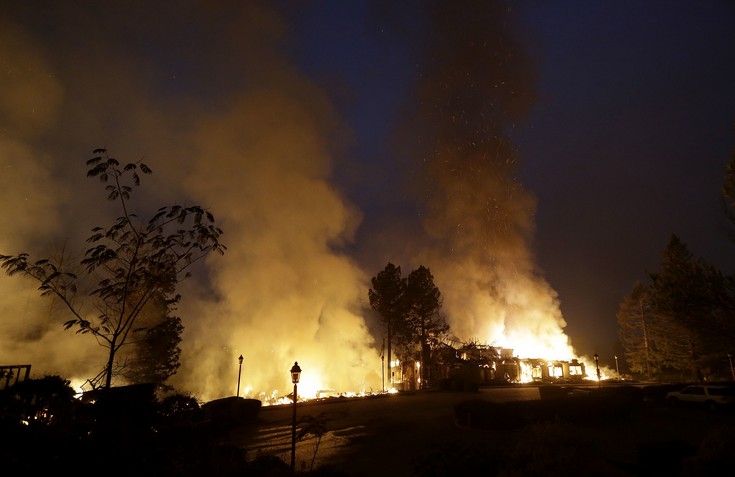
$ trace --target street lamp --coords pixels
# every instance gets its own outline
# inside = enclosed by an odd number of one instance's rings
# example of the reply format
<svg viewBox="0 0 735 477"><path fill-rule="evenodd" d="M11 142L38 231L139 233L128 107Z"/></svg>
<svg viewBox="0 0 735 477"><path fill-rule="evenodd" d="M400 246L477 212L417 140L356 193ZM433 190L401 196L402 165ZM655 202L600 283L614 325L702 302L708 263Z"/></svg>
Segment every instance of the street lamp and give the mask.
<svg viewBox="0 0 735 477"><path fill-rule="evenodd" d="M301 369L296 361L290 371L291 375L292 383L294 384L293 397L293 407L292 430L292 437L291 460L291 471L293 472L295 469L295 454L296 432L296 420L297 394L297 385L299 381L301 372Z"/></svg>
<svg viewBox="0 0 735 477"><path fill-rule="evenodd" d="M594 357L596 368L596 372L597 376L598 384L600 383L601 377L599 366L599 357L597 353L596 354L595 352Z"/></svg>
<svg viewBox="0 0 735 477"><path fill-rule="evenodd" d="M735 381L735 371L733 368L732 355L729 351L727 355L728 356L731 373L732 377L733 377L733 381Z"/></svg>
<svg viewBox="0 0 735 477"><path fill-rule="evenodd" d="M242 355L240 355L238 359L239 363L238 379L237 388L237 393L236 395L239 399L240 382L241 376L241 372L243 360L244 359Z"/></svg>
<svg viewBox="0 0 735 477"><path fill-rule="evenodd" d="M616 367L616 371L618 379L620 379L620 375L618 363L618 359L617 355L614 355L615 363Z"/></svg>

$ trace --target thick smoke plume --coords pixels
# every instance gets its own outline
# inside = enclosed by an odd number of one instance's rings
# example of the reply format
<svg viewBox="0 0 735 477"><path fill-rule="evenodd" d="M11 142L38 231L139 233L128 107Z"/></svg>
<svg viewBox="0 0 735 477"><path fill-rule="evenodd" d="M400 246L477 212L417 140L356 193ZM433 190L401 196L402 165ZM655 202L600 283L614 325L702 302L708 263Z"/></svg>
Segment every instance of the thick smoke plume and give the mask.
<svg viewBox="0 0 735 477"><path fill-rule="evenodd" d="M239 371L236 357L243 355L241 394L257 397L282 396L290 392L289 368L297 360L303 369L300 394L312 395L319 390L355 391L381 389L380 337L371 335L366 304L370 278L384 266L383 257L405 256L430 267L444 296L446 312L454 333L462 339L498 340L528 355L518 344L527 343L536 350L567 349L555 295L535 269L529 246L533 232L534 199L514 177L516 154L506 132L529 108L532 74L514 42L508 12L497 2L476 2L459 12L453 2L437 2L434 21L418 43L425 46L416 98L421 107L409 123L419 138L406 181L415 184L428 239L381 241L387 231L361 231L361 212L333 175L335 161L349 161L343 148L350 133L328 93L295 67L287 53L289 25L267 2L235 2L216 9L201 1L95 3L28 1L0 5L0 194L0 253L79 260L91 227L108 224L116 218L99 183L85 178L85 163L94 148L105 147L123 163L144 159L154 172L134 194L134 205L142 214L166 204L200 204L211 209L224 231L225 257L212 256L197 276L181 284L182 302L177 312L184 324L182 366L172 384L205 400L234 395ZM78 383L99 373L106 352L86 336L63 330L64 310L52 300L39 298L34 282L0 274L0 363L33 365L33 375L59 374ZM344 252L358 234L387 247L365 268Z"/></svg>
<svg viewBox="0 0 735 477"><path fill-rule="evenodd" d="M225 232L226 256L211 258L205 274L181 283L182 302L177 313L184 321L182 367L175 377L175 387L207 399L235 395L239 355L243 355L241 395L286 395L291 389L289 369L297 359L304 371L299 392L306 395L330 388L340 391L377 390L380 384L380 358L360 312L367 298L368 279L352 260L338 251L351 238L360 220L359 212L330 181L333 156L347 134L326 95L290 64L285 54L286 26L274 10L257 2L238 2L220 10L194 1L140 5L135 2L110 2L82 7L66 2L17 2L0 10L2 42L2 132L0 136L3 224L0 248L5 255L26 251L36 258L64 254L78 260L91 227L110 223L118 212L105 203L100 183L85 179L85 163L94 148L104 147L123 163L143 158L155 171L134 194L134 207L143 212L171 203L200 204L210 208ZM63 331L63 310L38 296L34 283L3 275L0 279L3 297L0 360L5 364L32 364L33 375L60 374L78 383L99 373L105 352L86 336Z"/></svg>
<svg viewBox="0 0 735 477"><path fill-rule="evenodd" d="M573 353L562 330L565 324L560 312L556 295L536 268L532 251L536 200L516 178L518 155L510 137L514 124L524 118L533 103L535 72L521 45L514 11L503 1L462 2L462 9L455 2L433 2L426 34L418 44L416 107L413 111L414 142L403 151L416 151L413 182L421 185L415 190L425 205L423 220L426 242L413 244L423 252L413 257L413 263L429 266L444 297L444 308L453 332L462 340L492 344L512 348L521 357L571 358Z"/></svg>

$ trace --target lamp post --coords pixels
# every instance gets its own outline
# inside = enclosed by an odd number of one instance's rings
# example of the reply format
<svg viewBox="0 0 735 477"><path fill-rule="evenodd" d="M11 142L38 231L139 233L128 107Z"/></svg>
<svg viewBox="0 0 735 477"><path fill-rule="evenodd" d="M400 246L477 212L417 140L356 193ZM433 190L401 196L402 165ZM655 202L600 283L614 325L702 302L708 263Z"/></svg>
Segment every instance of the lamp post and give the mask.
<svg viewBox="0 0 735 477"><path fill-rule="evenodd" d="M615 362L616 368L617 378L620 379L620 375L618 363L618 359L617 355L614 355Z"/></svg>
<svg viewBox="0 0 735 477"><path fill-rule="evenodd" d="M598 386L601 380L601 376L599 366L599 357L597 353L596 354L595 352L594 357L596 368L596 373L598 382Z"/></svg>
<svg viewBox="0 0 735 477"><path fill-rule="evenodd" d="M241 372L243 359L244 359L242 355L240 355L238 359L239 363L238 377L237 388L237 393L236 395L239 399L240 382L241 376Z"/></svg>
<svg viewBox="0 0 735 477"><path fill-rule="evenodd" d="M733 381L735 381L735 371L733 368L732 355L729 351L727 355L728 356L731 373L732 377L733 377Z"/></svg>
<svg viewBox="0 0 735 477"><path fill-rule="evenodd" d="M290 371L291 375L292 383L294 384L293 397L293 407L292 430L291 464L291 471L294 472L295 470L295 454L296 432L296 420L297 394L297 385L299 381L301 372L301 368L299 366L296 361Z"/></svg>

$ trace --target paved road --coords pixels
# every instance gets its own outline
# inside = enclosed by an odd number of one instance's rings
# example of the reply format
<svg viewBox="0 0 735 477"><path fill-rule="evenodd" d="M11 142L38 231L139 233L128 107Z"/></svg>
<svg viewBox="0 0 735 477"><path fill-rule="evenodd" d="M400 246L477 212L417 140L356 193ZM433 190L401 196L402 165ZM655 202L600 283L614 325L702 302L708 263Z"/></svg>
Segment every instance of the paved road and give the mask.
<svg viewBox="0 0 735 477"><path fill-rule="evenodd" d="M317 449L315 436L297 442L296 451L297 468L309 468L316 450L315 468L323 464L332 463L340 467L349 466L353 476L384 475L408 475L412 466L412 456L424 453L430 445L438 439L467 438L468 431L458 428L454 422L454 407L464 401L478 399L499 402L539 399L538 387L534 386L511 386L507 387L483 388L477 392L411 392L356 399L347 399L325 402L298 403L296 417L309 416L325 418L328 431L322 438ZM247 449L252 459L259 453L274 454L290 464L293 407L288 405L262 407L256 428L237 429L232 435L232 442Z"/></svg>

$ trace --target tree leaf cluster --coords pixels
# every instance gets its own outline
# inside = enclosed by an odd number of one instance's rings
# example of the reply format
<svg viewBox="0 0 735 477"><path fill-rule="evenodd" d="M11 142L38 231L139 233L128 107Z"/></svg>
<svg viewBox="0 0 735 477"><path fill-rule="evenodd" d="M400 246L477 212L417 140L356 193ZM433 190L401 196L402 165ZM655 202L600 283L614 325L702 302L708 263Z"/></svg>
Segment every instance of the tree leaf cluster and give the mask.
<svg viewBox="0 0 735 477"><path fill-rule="evenodd" d="M388 363L391 359L393 340L400 348L400 354L405 358L414 358L416 348L421 361L422 383L426 382L424 372L430 360L430 351L447 335L449 328L441 311L443 303L441 292L435 284L430 269L422 265L411 272L404 279L400 267L389 262L384 269L371 279L371 287L367 293L372 308L380 317L386 331Z"/></svg>
<svg viewBox="0 0 735 477"><path fill-rule="evenodd" d="M648 274L648 284L636 283L631 292L622 300L617 316L620 340L630 370L650 380L672 372L674 378L702 380L723 375L729 379L732 374L731 360L735 335L735 277L726 275L703 260L695 258L688 247L673 233L661 257L660 271ZM721 202L726 222L723 228L728 238L735 243L735 148L725 169L724 182L720 190Z"/></svg>
<svg viewBox="0 0 735 477"><path fill-rule="evenodd" d="M226 248L219 240L222 233L210 211L198 205L184 206L177 204L160 208L145 222L130 210L132 191L141 184L141 174L152 174L152 169L140 161L123 165L103 149L95 149L92 158L87 161L87 177L99 179L105 186L108 200L117 203L121 215L108 227L94 227L86 241L90 245L79 264L81 271L72 269L65 263L44 258L33 262L25 251L16 255L0 255L0 264L9 276L22 275L38 280L40 295L57 297L66 307L72 316L63 324L65 329L75 329L77 333L93 335L98 343L109 351L104 369L105 386L109 388L115 368L122 376L127 362L114 363L116 355L124 345L138 344L139 371L165 378L172 374L178 366L178 337L182 329L180 319L170 316L180 298L175 292L178 281L189 277L194 264L212 252L223 254ZM85 300L76 295L80 289L90 290ZM152 364L151 358L157 354L158 365ZM130 339L134 333L145 338ZM151 346L159 347L162 353L155 352ZM142 365L148 359L148 366Z"/></svg>
<svg viewBox="0 0 735 477"><path fill-rule="evenodd" d="M659 271L648 273L648 284L637 282L630 293L622 301L616 317L619 328L619 336L629 370L648 379L704 380L713 375L723 375L728 364L727 357L735 337L735 278L723 276L719 270L700 259L695 259L687 247L676 235L672 235L663 253Z"/></svg>

